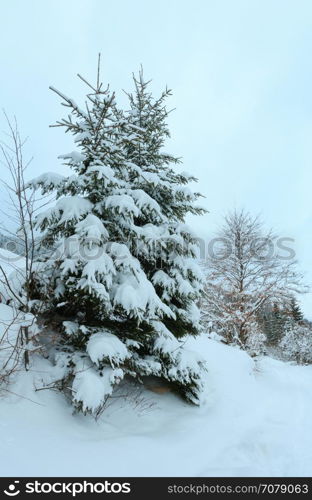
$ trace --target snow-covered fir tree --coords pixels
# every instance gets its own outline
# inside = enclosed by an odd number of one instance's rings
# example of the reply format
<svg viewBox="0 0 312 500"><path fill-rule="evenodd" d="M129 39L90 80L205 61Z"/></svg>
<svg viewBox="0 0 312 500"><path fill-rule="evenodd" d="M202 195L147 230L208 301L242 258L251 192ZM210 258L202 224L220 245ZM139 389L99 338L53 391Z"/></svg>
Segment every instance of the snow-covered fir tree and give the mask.
<svg viewBox="0 0 312 500"><path fill-rule="evenodd" d="M54 362L61 371L61 377L71 389L73 403L79 411L95 413L99 411L118 383L127 375L139 379L151 375L164 378L190 402L199 403L204 362L195 354L185 348L181 340L188 334L196 334L199 326L199 313L195 304L202 287L201 273L195 261L197 250L195 237L183 220L188 213L203 213L193 204L199 195L191 192L186 185L195 178L186 174L175 173L173 166L180 161L163 151L164 140L170 135L166 123L167 113L165 102L168 90L156 101L148 91L141 72L135 83L135 93L130 96L130 109L127 113L118 109L114 95L108 88L103 89L98 77L96 86L89 85L86 108L82 110L74 101L56 90L71 113L56 124L73 135L77 150L61 157L74 173L66 177L55 174L44 174L30 183L33 188L41 188L43 193L55 191L57 200L55 205L39 215L37 225L42 231L42 245L47 253L37 263L38 278L33 294L43 308L48 322L57 314L60 339L54 354Z"/></svg>
<svg viewBox="0 0 312 500"><path fill-rule="evenodd" d="M283 336L288 317L285 312L285 305L277 302L272 303L268 302L263 306L259 312L258 317L258 322L262 330L266 336L266 340L268 345L273 346L277 345Z"/></svg>
<svg viewBox="0 0 312 500"><path fill-rule="evenodd" d="M259 323L261 324L266 335L268 344L274 346L280 342L285 332L287 326L295 322L302 322L304 318L302 312L295 296L291 295L289 299L279 303L275 302L272 304L265 304L265 307L260 311L259 318Z"/></svg>
<svg viewBox="0 0 312 500"><path fill-rule="evenodd" d="M290 303L290 314L294 321L299 322L303 320L304 319L303 314L299 305L298 302L295 297L292 297Z"/></svg>
<svg viewBox="0 0 312 500"><path fill-rule="evenodd" d="M282 306L275 302L272 309L270 318L268 331L267 334L267 338L268 342L274 345L280 340L284 333L287 321L287 317Z"/></svg>

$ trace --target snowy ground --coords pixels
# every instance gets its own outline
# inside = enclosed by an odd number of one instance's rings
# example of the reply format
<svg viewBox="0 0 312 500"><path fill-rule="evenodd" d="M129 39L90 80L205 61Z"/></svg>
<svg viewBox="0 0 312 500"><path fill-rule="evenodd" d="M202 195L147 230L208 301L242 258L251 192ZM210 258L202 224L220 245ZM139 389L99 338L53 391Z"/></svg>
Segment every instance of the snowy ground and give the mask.
<svg viewBox="0 0 312 500"><path fill-rule="evenodd" d="M89 417L71 416L71 409L60 394L49 391L32 392L33 383L40 385L40 379L48 368L48 361L37 361L32 370L9 389L23 397L7 394L0 398L0 434L1 438L0 469L3 476L178 476L294 476L310 476L312 468L312 400L311 396L312 378L312 366L301 367L266 358L254 362L244 352L202 337L189 343L206 356L209 370L207 375L206 402L201 408L192 407L170 393L160 395L146 390L145 397L157 405L148 411L136 410L128 403L118 401L96 422Z"/></svg>

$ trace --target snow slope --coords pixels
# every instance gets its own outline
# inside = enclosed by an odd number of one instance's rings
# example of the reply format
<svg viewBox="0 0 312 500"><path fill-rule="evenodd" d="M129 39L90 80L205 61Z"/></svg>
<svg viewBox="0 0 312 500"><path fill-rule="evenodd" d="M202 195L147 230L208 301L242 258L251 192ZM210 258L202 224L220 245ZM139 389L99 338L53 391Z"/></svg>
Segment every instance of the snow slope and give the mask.
<svg viewBox="0 0 312 500"><path fill-rule="evenodd" d="M145 398L157 404L147 411L137 410L128 402L116 401L97 422L88 417L70 415L72 410L60 394L47 390L33 392L33 384L40 386L40 379L49 369L49 361L37 360L31 371L9 388L21 397L9 393L0 399L0 431L1 441L0 468L2 476L221 476L310 476L312 468L312 400L311 396L312 366L296 366L264 357L255 363L247 354L235 348L225 346L203 336L189 341L190 347L197 350L206 357L208 366L205 402L200 408L190 406L171 393L161 394L145 391Z"/></svg>

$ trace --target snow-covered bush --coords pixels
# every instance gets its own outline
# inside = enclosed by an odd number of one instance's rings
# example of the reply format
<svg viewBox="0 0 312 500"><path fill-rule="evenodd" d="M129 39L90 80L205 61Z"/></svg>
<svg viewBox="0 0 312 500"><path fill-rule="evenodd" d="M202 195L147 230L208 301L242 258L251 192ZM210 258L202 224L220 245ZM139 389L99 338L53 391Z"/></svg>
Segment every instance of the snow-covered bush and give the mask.
<svg viewBox="0 0 312 500"><path fill-rule="evenodd" d="M246 350L252 357L260 355L265 353L266 336L264 334L256 323L254 323L254 325L251 329L251 330L248 334L245 345Z"/></svg>
<svg viewBox="0 0 312 500"><path fill-rule="evenodd" d="M55 318L56 312L59 318L60 344L54 357L55 363L63 368L63 377L71 383L72 399L75 406L85 412L96 413L116 386L126 375L141 378L146 375L162 377L177 388L186 399L194 403L199 403L202 384L203 363L199 356L185 350L182 340L187 334L197 334L199 327L199 312L196 305L202 286L201 273L196 263L197 249L196 237L183 220L188 213L199 214L204 210L194 204L199 195L190 190L186 184L195 180L190 174L176 172L172 167L180 161L163 150L164 142L169 133L166 123L167 113L164 102L170 91L165 91L159 99L153 100L141 73L135 84L135 94L129 94L130 108L126 113L118 109L113 94L98 83L88 97L88 107L83 110L72 100L57 91L70 111L70 116L57 123L73 135L78 150L62 156L74 173L68 177L52 174L44 174L30 183L31 187L56 193L56 204L38 215L37 224L43 235L43 246L47 252L35 264L35 282L33 298L40 301L46 317Z"/></svg>
<svg viewBox="0 0 312 500"><path fill-rule="evenodd" d="M234 331L230 341L227 336L228 331L227 329L228 325L225 324L224 327L220 327L219 322L211 322L206 325L205 331L211 340L215 340L219 342L228 344L239 347L247 351L249 355L253 357L264 354L266 351L266 335L262 331L256 321L248 323L248 329L246 333L244 345L241 341L238 335Z"/></svg>
<svg viewBox="0 0 312 500"><path fill-rule="evenodd" d="M311 327L301 323L290 322L286 327L284 335L282 339L279 344L280 349L284 358L289 360L293 360L301 364L312 363L312 331Z"/></svg>

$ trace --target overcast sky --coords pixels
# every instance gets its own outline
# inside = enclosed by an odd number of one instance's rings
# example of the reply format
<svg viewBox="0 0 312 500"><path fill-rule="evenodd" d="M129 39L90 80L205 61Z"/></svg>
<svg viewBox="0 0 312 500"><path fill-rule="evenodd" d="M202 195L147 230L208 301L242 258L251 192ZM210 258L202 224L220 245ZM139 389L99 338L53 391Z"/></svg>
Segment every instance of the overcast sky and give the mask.
<svg viewBox="0 0 312 500"><path fill-rule="evenodd" d="M294 247L307 282L312 282L311 190L312 140L312 2L308 0L113 0L39 0L1 1L0 54L0 105L11 115L16 114L22 132L29 136L28 149L34 157L30 175L62 168L57 156L73 149L69 138L60 129L49 129L48 125L61 117L64 110L55 94L47 89L51 84L77 100L83 99L84 87L76 77L77 72L95 80L97 53L102 52L102 78L114 88L122 101L122 89L131 89L131 73L143 65L146 78L153 78L152 88L157 93L167 84L174 91L169 106L177 109L170 116L172 139L166 148L184 159L184 169L199 177L199 190L207 197L202 202L210 212L207 216L191 221L199 234L207 239L212 237L221 218L229 209L243 207L255 214L261 213L266 225L275 229L283 236L295 239ZM303 299L305 312L312 319L311 294ZM4 119L0 118L1 130L5 129Z"/></svg>

